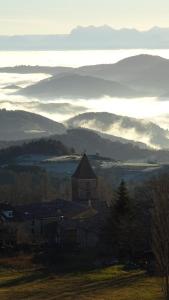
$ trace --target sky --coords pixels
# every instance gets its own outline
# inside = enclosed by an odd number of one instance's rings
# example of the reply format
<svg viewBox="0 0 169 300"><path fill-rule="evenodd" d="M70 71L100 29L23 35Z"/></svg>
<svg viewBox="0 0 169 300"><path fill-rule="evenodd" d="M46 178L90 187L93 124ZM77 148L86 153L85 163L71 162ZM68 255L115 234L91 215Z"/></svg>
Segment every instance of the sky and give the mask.
<svg viewBox="0 0 169 300"><path fill-rule="evenodd" d="M3 35L28 34L48 34L69 33L76 25L87 26L91 25L100 26L106 24L111 26L114 28L120 28L124 27L131 28L136 28L140 30L145 30L154 26L165 27L169 27L169 0L0 0L0 34Z"/></svg>

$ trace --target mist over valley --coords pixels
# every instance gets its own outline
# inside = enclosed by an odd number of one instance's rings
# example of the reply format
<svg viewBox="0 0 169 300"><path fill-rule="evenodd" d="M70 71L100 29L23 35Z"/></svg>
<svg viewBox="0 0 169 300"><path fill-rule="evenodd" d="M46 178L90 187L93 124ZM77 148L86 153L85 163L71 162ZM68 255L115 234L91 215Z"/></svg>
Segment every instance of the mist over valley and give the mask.
<svg viewBox="0 0 169 300"><path fill-rule="evenodd" d="M159 49L161 56L138 53L135 53L139 55L127 57L132 52L133 54L135 50L127 50L121 54L114 50L110 51L112 59L112 64L106 63L106 50L104 60L102 54L98 50L95 60L91 66L89 60L84 67L81 60L81 65L70 66L69 62L65 67L50 64L46 67L44 63L34 66L34 60L38 55L30 53L30 57L32 57L32 65L15 65L8 66L0 65L0 109L17 110L38 114L61 124L67 129L80 127L93 130L109 140L114 140L137 145L140 143L140 147L150 147L156 149L169 149L169 134L168 132L169 124L167 112L169 103L167 96L164 99L163 95L167 95L168 91L168 86L169 64L167 57ZM7 140L13 137L13 141L22 138L28 139L28 132L30 137L49 136L55 132L36 124L33 120L28 127L21 127L23 132L14 134L14 129L11 135L6 134ZM67 56L71 62L72 53L67 52ZM80 53L77 52L77 56L83 58L84 52ZM7 128L7 124L4 123L2 118L2 128ZM17 58L18 52L13 56L13 59ZM5 133L0 138L4 141ZM124 56L122 60L119 59L120 55ZM157 54L156 49L153 54Z"/></svg>

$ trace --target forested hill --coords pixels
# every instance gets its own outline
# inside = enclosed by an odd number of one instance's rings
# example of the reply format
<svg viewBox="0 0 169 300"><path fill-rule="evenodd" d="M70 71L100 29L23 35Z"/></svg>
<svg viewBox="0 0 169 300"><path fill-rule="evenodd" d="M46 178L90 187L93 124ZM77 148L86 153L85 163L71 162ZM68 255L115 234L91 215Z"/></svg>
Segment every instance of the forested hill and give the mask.
<svg viewBox="0 0 169 300"><path fill-rule="evenodd" d="M169 151L165 150L142 149L137 146L130 143L125 144L119 141L111 141L110 139L101 137L99 134L91 130L82 128L77 128L73 129L67 130L67 134L59 135L52 136L52 139L59 140L65 145L70 148L72 147L75 148L78 153L83 153L85 149L89 155L98 152L101 156L113 158L112 159L125 161L130 160L134 161L141 160L148 161L148 160L160 162L169 162Z"/></svg>
<svg viewBox="0 0 169 300"><path fill-rule="evenodd" d="M125 144L119 141L111 141L110 139L101 137L99 134L91 130L86 129L82 128L77 128L75 129L67 130L66 134L60 135L54 135L49 138L45 138L31 141L32 142L26 141L21 146L21 141L17 142L20 144L11 145L10 147L4 148L0 150L0 163L9 163L14 159L20 156L29 155L40 155L55 156L68 155L74 153L75 149L77 153L83 153L85 149L88 154L93 154L99 152L101 156L109 157L117 160L126 161L130 160L135 161L146 161L169 162L169 151L165 150L142 149L137 146L130 143Z"/></svg>
<svg viewBox="0 0 169 300"><path fill-rule="evenodd" d="M3 163L10 162L14 159L20 156L25 155L57 155L55 156L68 155L74 153L74 149L73 148L69 148L59 141L50 139L42 139L38 140L32 141L28 143L24 143L23 145L16 146L12 146L5 149L1 149L0 152L0 163Z"/></svg>

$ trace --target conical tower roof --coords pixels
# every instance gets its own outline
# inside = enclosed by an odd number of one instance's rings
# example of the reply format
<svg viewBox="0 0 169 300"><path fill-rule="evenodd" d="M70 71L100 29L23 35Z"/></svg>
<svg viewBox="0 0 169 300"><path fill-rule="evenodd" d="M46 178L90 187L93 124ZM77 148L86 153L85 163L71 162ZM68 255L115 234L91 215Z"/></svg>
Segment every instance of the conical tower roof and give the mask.
<svg viewBox="0 0 169 300"><path fill-rule="evenodd" d="M88 155L84 154L75 172L72 177L72 178L81 179L95 179L97 178L91 166L87 156Z"/></svg>

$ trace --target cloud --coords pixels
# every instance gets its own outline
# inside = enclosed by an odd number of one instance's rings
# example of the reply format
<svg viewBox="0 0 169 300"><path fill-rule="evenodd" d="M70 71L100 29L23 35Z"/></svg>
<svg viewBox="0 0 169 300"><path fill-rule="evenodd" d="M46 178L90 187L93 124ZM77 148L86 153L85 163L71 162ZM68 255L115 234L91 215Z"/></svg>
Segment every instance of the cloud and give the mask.
<svg viewBox="0 0 169 300"><path fill-rule="evenodd" d="M156 149L160 148L160 147L152 143L151 139L151 135L148 134L150 133L141 132L140 130L140 134L134 127L132 128L124 128L121 121L115 122L114 124L110 124L106 125L102 123L97 122L97 120L93 120L87 121L82 120L81 122L77 121L77 124L75 120L74 123L74 127L79 127L91 129L98 131L99 130L100 132L119 137L126 139L144 143L153 148L157 148Z"/></svg>
<svg viewBox="0 0 169 300"><path fill-rule="evenodd" d="M87 108L83 106L73 105L69 103L56 103L54 102L42 103L38 101L16 101L0 100L0 109L16 110L23 110L43 115L44 116L60 122L64 121L66 119L70 118L70 117L80 113L88 111L87 110Z"/></svg>

